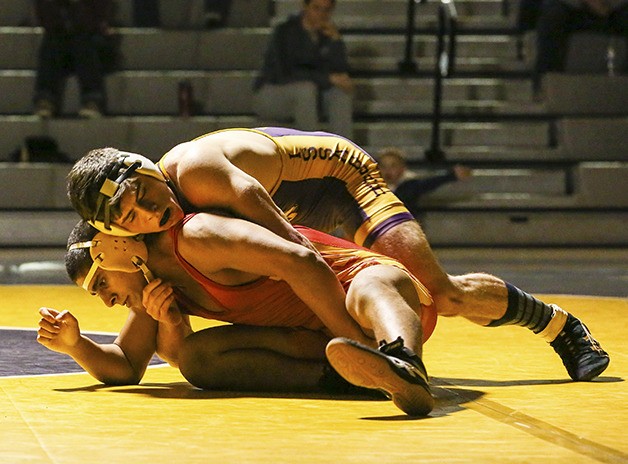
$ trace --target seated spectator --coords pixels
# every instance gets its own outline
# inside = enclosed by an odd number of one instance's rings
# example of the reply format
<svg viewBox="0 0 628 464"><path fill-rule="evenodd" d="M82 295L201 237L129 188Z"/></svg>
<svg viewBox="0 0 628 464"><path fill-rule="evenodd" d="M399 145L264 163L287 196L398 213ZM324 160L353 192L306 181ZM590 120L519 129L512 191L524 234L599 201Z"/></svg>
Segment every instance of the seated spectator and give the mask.
<svg viewBox="0 0 628 464"><path fill-rule="evenodd" d="M533 86L536 97L540 98L542 94L542 84L543 76L549 72L564 72L569 46L569 36L573 31L599 29L606 30L610 33L621 34L628 43L628 0L543 0L541 5L536 24L537 44L536 60L533 76Z"/></svg>
<svg viewBox="0 0 628 464"><path fill-rule="evenodd" d="M455 165L449 169L446 173L422 178L408 170L405 156L402 150L395 148L385 148L380 151L377 156L379 168L383 178L390 188L416 218L420 217L420 210L417 203L421 196L435 190L444 184L466 179L472 176L473 172L470 168L459 165Z"/></svg>
<svg viewBox="0 0 628 464"><path fill-rule="evenodd" d="M305 0L300 14L292 16L276 27L266 52L263 66L254 86L256 95L255 108L260 117L280 121L292 119L296 128L303 130L318 130L320 117L327 118L329 122L329 131L352 139L352 96L354 85L350 76L345 44L331 17L335 6L335 0Z"/></svg>
<svg viewBox="0 0 628 464"><path fill-rule="evenodd" d="M78 115L87 118L100 117L106 106L105 77L105 64L101 55L103 49L104 37L110 34L109 27L113 4L111 0L35 0L35 12L40 25L45 29L39 51L34 100L35 104L35 112L38 116L46 118L55 116L60 112L66 80L69 75L76 74L79 82L81 107Z"/></svg>

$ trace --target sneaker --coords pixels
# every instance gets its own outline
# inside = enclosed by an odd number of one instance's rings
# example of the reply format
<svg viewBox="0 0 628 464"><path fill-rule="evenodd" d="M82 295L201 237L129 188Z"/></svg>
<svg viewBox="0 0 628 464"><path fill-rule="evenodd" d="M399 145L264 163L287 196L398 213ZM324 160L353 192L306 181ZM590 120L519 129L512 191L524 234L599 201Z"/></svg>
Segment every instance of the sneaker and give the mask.
<svg viewBox="0 0 628 464"><path fill-rule="evenodd" d="M348 381L357 386L384 391L392 400L396 406L408 415L417 416L425 416L434 408L434 400L430 392L426 370L420 359L409 350L403 346L403 340L400 336L396 341L389 344L383 342L378 351L350 339L339 337L331 340L326 347L327 358L336 371Z"/></svg>
<svg viewBox="0 0 628 464"><path fill-rule="evenodd" d="M37 101L35 109L35 115L41 118L46 119L53 117L55 110L54 104L48 100L44 99Z"/></svg>
<svg viewBox="0 0 628 464"><path fill-rule="evenodd" d="M593 338L588 329L579 319L569 314L564 327L554 341L549 343L560 357L570 376L574 381L588 381L601 374L607 367L610 361L609 355L603 350L597 341Z"/></svg>
<svg viewBox="0 0 628 464"><path fill-rule="evenodd" d="M80 118L92 119L101 118L102 114L98 105L94 102L88 102L80 109L78 114Z"/></svg>

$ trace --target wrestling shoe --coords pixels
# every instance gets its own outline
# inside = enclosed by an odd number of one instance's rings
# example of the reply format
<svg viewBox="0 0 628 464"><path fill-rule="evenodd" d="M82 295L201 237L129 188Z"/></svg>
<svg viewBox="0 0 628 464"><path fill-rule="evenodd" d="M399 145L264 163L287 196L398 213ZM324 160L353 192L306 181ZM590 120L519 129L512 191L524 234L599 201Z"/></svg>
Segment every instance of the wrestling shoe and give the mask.
<svg viewBox="0 0 628 464"><path fill-rule="evenodd" d="M588 381L601 374L607 367L610 361L609 355L603 350L597 341L593 338L588 329L579 319L569 314L564 327L553 342L549 343L560 357L570 376L574 381Z"/></svg>
<svg viewBox="0 0 628 464"><path fill-rule="evenodd" d="M318 387L325 393L336 395L367 396L372 398L385 399L385 394L382 392L354 385L342 377L328 362L324 367L323 374L318 383Z"/></svg>
<svg viewBox="0 0 628 464"><path fill-rule="evenodd" d="M378 351L350 339L339 337L331 340L326 347L326 354L329 361L336 371L348 381L355 385L367 388L384 391L392 400L396 406L408 415L417 416L427 415L434 408L434 400L430 392L426 370L420 358L404 346L402 337L391 343L382 342Z"/></svg>

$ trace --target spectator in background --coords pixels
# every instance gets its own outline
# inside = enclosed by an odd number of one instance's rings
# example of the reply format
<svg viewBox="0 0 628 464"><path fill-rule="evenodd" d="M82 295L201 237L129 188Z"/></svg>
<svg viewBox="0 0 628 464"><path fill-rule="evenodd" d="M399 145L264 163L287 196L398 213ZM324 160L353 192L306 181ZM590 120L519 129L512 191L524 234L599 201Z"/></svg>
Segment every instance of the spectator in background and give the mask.
<svg viewBox="0 0 628 464"><path fill-rule="evenodd" d="M405 205L417 219L420 214L417 202L421 196L434 190L445 184L466 179L472 176L473 172L470 168L463 166L455 165L449 169L446 173L423 178L418 177L407 169L407 163L403 151L396 148L385 148L380 151L376 157L378 161L379 168L382 176L390 188L395 194Z"/></svg>
<svg viewBox="0 0 628 464"><path fill-rule="evenodd" d="M536 24L537 40L537 49L533 80L533 89L538 100L542 95L542 78L548 72L561 72L565 70L567 56L569 48L569 36L573 31L599 29L622 35L628 44L628 0L542 0Z"/></svg>
<svg viewBox="0 0 628 464"><path fill-rule="evenodd" d="M60 112L66 80L69 75L76 73L79 82L81 107L78 115L85 118L98 118L106 108L105 75L105 66L100 54L103 50L104 36L110 34L109 28L112 11L112 0L35 0L35 10L37 18L44 31L39 51L34 99L35 105L35 112L38 116L46 118L54 116Z"/></svg>
<svg viewBox="0 0 628 464"><path fill-rule="evenodd" d="M332 15L335 5L335 0L304 0L301 13L292 16L276 27L266 52L262 69L254 84L256 111L260 117L275 120L293 119L295 127L302 130L317 130L320 117L327 118L329 122L329 131L352 139L352 94L355 87L350 76L345 44L337 28L332 21Z"/></svg>

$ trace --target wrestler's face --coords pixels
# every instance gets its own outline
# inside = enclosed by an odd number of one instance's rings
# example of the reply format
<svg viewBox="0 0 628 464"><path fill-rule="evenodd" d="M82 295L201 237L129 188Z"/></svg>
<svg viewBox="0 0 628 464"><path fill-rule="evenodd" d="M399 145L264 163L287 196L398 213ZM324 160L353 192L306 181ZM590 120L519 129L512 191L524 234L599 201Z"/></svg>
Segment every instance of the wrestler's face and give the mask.
<svg viewBox="0 0 628 464"><path fill-rule="evenodd" d="M184 213L174 194L165 182L143 174L137 174L131 178L131 186L122 193L119 203L119 213L114 216L113 223L135 234L152 233L167 230L182 220Z"/></svg>
<svg viewBox="0 0 628 464"><path fill-rule="evenodd" d="M109 271L99 268L95 273L88 287L89 292L93 295L98 295L109 308L117 304L124 306L130 309L143 310L142 299L142 291L146 284L146 280L141 272L125 272ZM82 286L85 275L77 279L77 285Z"/></svg>

